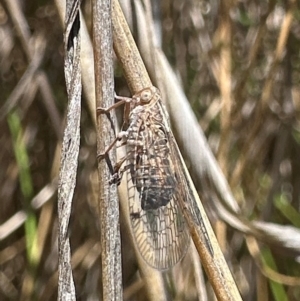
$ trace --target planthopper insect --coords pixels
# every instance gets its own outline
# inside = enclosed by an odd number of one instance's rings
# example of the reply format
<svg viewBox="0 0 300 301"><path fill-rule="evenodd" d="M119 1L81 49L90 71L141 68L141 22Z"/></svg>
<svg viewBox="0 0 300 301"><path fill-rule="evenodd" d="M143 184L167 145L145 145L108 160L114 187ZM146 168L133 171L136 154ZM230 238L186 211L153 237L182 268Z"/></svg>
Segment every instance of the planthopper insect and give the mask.
<svg viewBox="0 0 300 301"><path fill-rule="evenodd" d="M122 130L109 148L102 154L98 156L99 160L105 157L115 144L119 141L126 146L126 156L117 163L110 183L120 183L124 173L126 174L129 208L131 224L137 246L141 255L150 266L160 270L168 269L181 260L189 247L190 237L183 211L188 210L193 221L200 227L209 248L210 245L207 233L197 204L187 180L186 173L181 163L179 150L170 128L168 116L162 103L160 91L153 86L140 91L131 98L117 97L118 102L109 108L97 108L98 114L107 113L125 102L124 121Z"/></svg>

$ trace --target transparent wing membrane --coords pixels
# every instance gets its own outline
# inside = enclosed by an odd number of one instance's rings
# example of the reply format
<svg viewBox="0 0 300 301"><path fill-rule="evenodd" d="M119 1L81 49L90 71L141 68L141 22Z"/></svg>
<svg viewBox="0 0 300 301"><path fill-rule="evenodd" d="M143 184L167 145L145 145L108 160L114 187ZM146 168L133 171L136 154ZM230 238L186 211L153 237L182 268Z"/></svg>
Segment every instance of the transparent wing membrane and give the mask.
<svg viewBox="0 0 300 301"><path fill-rule="evenodd" d="M190 237L183 217L180 209L177 204L176 199L172 199L166 206L159 207L158 209L144 210L141 207L141 200L136 188L132 183L130 174L128 171L128 191L130 218L133 231L138 249L141 255L150 266L162 270L170 268L178 262L184 256L189 245Z"/></svg>

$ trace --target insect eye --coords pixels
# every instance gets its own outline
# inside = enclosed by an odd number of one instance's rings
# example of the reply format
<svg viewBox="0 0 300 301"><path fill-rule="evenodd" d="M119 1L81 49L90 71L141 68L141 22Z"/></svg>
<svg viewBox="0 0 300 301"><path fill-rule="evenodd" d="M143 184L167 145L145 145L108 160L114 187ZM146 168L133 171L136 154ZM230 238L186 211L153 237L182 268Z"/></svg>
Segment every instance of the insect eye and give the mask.
<svg viewBox="0 0 300 301"><path fill-rule="evenodd" d="M151 100L152 94L149 90L146 90L142 92L141 95L141 101L144 102L149 102Z"/></svg>

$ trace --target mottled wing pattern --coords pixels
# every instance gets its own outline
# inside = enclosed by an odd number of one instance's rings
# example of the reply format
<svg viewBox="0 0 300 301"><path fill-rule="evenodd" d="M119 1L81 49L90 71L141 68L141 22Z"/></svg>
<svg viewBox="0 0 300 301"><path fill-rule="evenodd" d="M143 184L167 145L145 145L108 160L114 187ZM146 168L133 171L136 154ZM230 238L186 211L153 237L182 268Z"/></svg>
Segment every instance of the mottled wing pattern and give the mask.
<svg viewBox="0 0 300 301"><path fill-rule="evenodd" d="M166 269L176 264L184 255L189 245L190 238L182 212L177 199L180 194L181 184L176 174L176 170L171 157L168 127L165 126L160 104L156 103L154 106L148 107L144 106L136 116L132 116L133 122L128 130L127 151L127 181L130 215L131 223L137 246L142 256L149 265L161 270Z"/></svg>

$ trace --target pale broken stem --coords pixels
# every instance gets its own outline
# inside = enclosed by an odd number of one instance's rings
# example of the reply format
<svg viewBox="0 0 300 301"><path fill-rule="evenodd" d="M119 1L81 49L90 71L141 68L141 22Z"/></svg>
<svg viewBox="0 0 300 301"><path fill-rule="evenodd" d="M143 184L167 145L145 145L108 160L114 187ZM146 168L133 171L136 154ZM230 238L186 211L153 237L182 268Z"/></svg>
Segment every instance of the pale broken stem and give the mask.
<svg viewBox="0 0 300 301"><path fill-rule="evenodd" d="M221 19L219 29L219 42L222 46L220 52L220 60L219 64L220 70L220 79L218 83L220 88L221 109L220 112L220 141L217 155L217 159L225 177L228 178L228 157L230 149L231 127L231 113L233 101L232 97L231 84L232 86L231 80L232 76L231 71L231 66L232 62L231 57L231 43L232 38L230 12L232 5L230 1L223 1L219 4L221 5L220 15ZM222 229L222 231L215 231L218 238L219 244L222 250L226 250L226 244L221 245L221 242L226 242L226 225L223 221L218 221L218 229Z"/></svg>
<svg viewBox="0 0 300 301"><path fill-rule="evenodd" d="M63 137L58 188L58 222L59 226L58 237L59 264L58 271L58 300L76 300L75 289L72 272L71 261L71 249L68 234L69 221L71 213L73 195L76 183L76 179L80 140L80 123L81 101L81 89L80 44L81 46L79 27L80 22L79 11L79 1L75 2L67 1L65 25L65 39L64 43L65 49L65 62L64 67L68 97L68 106L67 121Z"/></svg>
<svg viewBox="0 0 300 301"><path fill-rule="evenodd" d="M99 212L99 220L101 227L101 248L102 270L103 301L123 299L121 256L121 248L119 218L119 204L116 185L110 185L107 180L110 176L110 172L109 168L104 160L98 160L99 192L98 204ZM109 108L114 107L114 84L112 43L111 4L111 0L93 0L93 34L96 92L96 103L98 108ZM114 115L98 114L97 123L97 152L101 154L111 146L115 138L111 127L115 124L115 120ZM116 160L116 152L113 148L110 156L113 165Z"/></svg>
<svg viewBox="0 0 300 301"><path fill-rule="evenodd" d="M221 97L221 106L222 108L220 112L221 134L217 158L219 162L221 168L226 178L227 177L228 171L227 163L228 161L228 156L230 145L230 117L232 105L231 80L231 46L231 21L229 15L230 8L230 2L226 4L226 0L225 2L221 2L221 12L222 18L220 23L219 32L219 42L222 46L220 53L220 61L219 65L220 69L220 78L219 82Z"/></svg>

